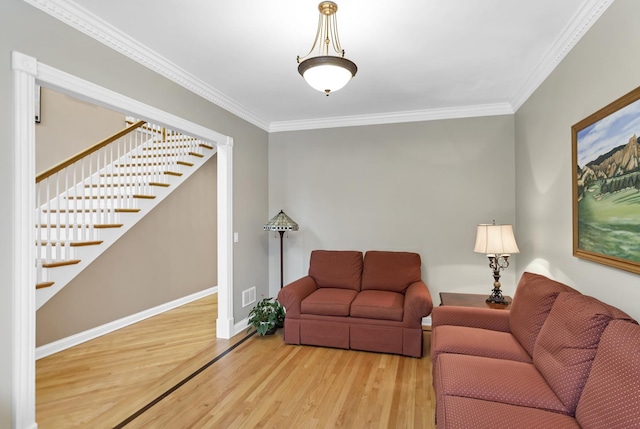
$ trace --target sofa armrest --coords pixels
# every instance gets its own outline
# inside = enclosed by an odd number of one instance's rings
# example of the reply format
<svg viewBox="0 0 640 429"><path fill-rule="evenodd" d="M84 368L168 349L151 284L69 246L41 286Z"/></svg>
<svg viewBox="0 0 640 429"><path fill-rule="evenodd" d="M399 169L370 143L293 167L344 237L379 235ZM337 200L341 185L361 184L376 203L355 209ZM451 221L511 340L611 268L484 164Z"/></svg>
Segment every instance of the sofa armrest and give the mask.
<svg viewBox="0 0 640 429"><path fill-rule="evenodd" d="M456 306L438 306L432 310L432 329L442 325L452 325L463 326L486 329L505 332L510 332L509 325L509 320L510 310L504 310L485 308L479 308Z"/></svg>
<svg viewBox="0 0 640 429"><path fill-rule="evenodd" d="M306 276L287 285L279 291L277 298L278 302L285 307L287 316L299 317L301 312L301 301L317 289L316 282L310 276Z"/></svg>
<svg viewBox="0 0 640 429"><path fill-rule="evenodd" d="M427 316L431 313L433 306L432 298L426 285L422 280L411 284L405 291L403 327L420 328L422 325L422 318Z"/></svg>

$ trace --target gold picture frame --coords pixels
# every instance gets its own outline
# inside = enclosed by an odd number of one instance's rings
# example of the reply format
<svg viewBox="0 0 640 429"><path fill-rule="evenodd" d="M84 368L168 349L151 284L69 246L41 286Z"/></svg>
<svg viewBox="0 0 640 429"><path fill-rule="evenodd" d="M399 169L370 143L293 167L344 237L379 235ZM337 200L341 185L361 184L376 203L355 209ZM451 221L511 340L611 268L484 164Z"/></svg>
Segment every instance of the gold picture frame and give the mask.
<svg viewBox="0 0 640 429"><path fill-rule="evenodd" d="M635 273L640 273L640 86L572 126L573 204L573 255L577 257Z"/></svg>

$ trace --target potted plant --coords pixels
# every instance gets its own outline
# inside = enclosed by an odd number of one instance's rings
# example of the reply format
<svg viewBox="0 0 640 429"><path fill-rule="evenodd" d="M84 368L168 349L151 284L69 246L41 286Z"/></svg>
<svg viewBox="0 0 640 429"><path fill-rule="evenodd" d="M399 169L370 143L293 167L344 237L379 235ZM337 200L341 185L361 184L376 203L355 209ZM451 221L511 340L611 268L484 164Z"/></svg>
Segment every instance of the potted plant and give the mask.
<svg viewBox="0 0 640 429"><path fill-rule="evenodd" d="M285 310L283 306L278 301L273 298L266 298L257 303L257 305L250 311L248 320L249 328L254 327L260 336L273 334L277 328L284 326Z"/></svg>

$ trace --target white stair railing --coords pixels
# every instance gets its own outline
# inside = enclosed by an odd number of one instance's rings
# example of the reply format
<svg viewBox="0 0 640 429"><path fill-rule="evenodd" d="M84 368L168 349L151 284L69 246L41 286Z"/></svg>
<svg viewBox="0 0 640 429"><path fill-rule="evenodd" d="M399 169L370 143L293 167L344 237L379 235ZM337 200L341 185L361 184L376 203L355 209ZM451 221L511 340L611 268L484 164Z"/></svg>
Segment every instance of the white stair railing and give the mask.
<svg viewBox="0 0 640 429"><path fill-rule="evenodd" d="M154 198L153 187L169 187L169 176L181 176L181 168L194 165L189 158L204 156L203 149L212 147L201 141L144 121L138 121L128 118L129 127L38 175L36 179L36 208L37 284L47 286L49 282L48 268L78 263L76 249L83 246L100 244L100 231L109 228L121 227L123 213L139 212L138 200Z"/></svg>

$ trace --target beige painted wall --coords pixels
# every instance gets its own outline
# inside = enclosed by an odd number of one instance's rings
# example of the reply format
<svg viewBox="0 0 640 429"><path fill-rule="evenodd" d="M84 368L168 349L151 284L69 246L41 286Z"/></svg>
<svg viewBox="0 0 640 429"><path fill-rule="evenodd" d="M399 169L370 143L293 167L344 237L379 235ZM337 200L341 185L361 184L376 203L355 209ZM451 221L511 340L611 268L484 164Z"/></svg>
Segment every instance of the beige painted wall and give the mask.
<svg viewBox="0 0 640 429"><path fill-rule="evenodd" d="M640 2L633 0L616 0L550 76L516 114L516 186L517 223L521 253L517 260L517 272L528 270L549 275L578 289L626 311L636 319L640 319L640 276L573 257L572 252L572 175L575 170L571 160L571 126L640 85L640 39L637 33L637 19L640 14Z"/></svg>
<svg viewBox="0 0 640 429"><path fill-rule="evenodd" d="M477 224L490 222L513 223L515 219L514 174L514 124L512 115L502 116L293 132L271 133L269 141L269 212L273 217L281 208L300 225L300 231L291 233L285 240L285 284L307 274L310 252L315 249L383 250L415 251L421 254L424 274L435 303L439 303L438 291L490 293L493 281L485 256L473 253ZM279 240L270 234L270 293L274 296L279 288ZM511 294L515 285L515 270L506 270L503 277L504 290Z"/></svg>
<svg viewBox="0 0 640 429"><path fill-rule="evenodd" d="M4 152L0 159L0 197L7 201L12 195L14 171L12 142L13 126L11 51L16 50L32 56L49 65L127 96L234 138L234 168L233 172L234 210L234 231L239 232L240 240L234 247L234 317L237 322L247 316L249 308L241 308L240 291L250 285L256 285L259 293L266 293L268 272L267 238L261 228L269 214L267 204L268 193L267 156L268 133L203 99L105 46L35 9L21 0L0 1L0 141ZM12 209L10 204L1 204L0 209L0 271L0 356L0 428L11 427L12 379L12 270L15 258L12 252ZM191 214L198 217L201 213L199 199L192 202ZM169 250L172 246L167 242L159 242Z"/></svg>
<svg viewBox="0 0 640 429"><path fill-rule="evenodd" d="M41 122L36 125L36 173L41 172L112 135L126 127L124 114L91 104L46 88L41 89Z"/></svg>

